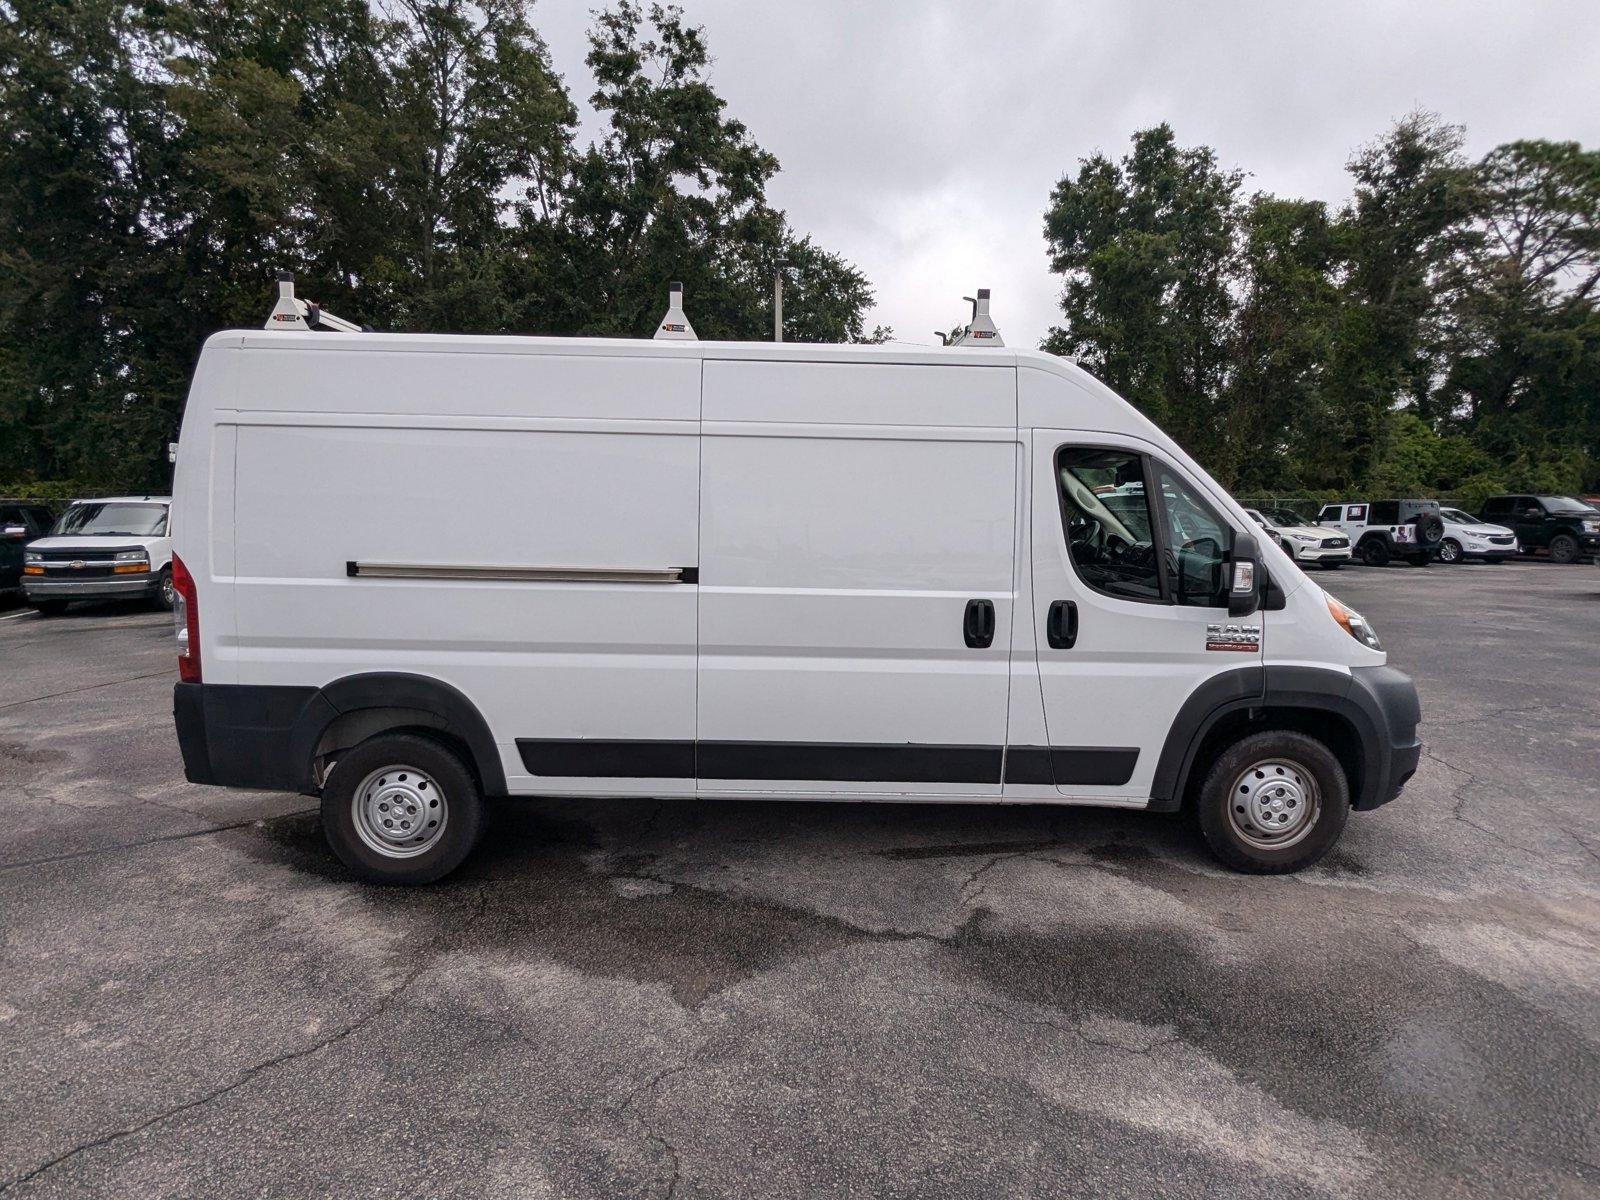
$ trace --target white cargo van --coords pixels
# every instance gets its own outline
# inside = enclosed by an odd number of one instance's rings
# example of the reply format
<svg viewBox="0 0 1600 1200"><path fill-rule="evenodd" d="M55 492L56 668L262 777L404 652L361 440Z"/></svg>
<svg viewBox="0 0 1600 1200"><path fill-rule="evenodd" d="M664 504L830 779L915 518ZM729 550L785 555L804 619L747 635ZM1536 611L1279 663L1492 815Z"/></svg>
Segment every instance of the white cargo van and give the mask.
<svg viewBox="0 0 1600 1200"><path fill-rule="evenodd" d="M1312 584L1173 441L1110 390L1065 360L1026 350L308 332L234 331L209 338L197 367L177 450L175 518L181 654L175 718L189 780L320 794L331 847L362 878L415 884L444 876L473 849L484 796L634 796L1088 804L1170 812L1192 803L1213 852L1239 870L1281 873L1317 860L1337 838L1349 812L1392 800L1418 764L1418 698L1364 621Z"/></svg>

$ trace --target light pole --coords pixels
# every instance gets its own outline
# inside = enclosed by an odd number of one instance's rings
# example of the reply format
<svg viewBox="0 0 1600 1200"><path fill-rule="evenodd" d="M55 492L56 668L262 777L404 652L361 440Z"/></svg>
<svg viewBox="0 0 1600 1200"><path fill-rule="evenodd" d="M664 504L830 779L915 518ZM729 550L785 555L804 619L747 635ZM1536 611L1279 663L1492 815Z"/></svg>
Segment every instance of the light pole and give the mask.
<svg viewBox="0 0 1600 1200"><path fill-rule="evenodd" d="M776 262L774 276L774 342L783 342L783 272L788 260L780 257Z"/></svg>

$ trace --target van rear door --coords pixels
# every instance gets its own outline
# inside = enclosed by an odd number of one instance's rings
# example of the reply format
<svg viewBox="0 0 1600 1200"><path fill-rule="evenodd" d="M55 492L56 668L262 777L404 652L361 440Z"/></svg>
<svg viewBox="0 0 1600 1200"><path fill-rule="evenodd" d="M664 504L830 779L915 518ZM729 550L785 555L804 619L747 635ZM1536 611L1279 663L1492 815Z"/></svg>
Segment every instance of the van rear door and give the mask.
<svg viewBox="0 0 1600 1200"><path fill-rule="evenodd" d="M1050 775L1059 791L1079 799L1136 802L1148 799L1161 750L1183 703L1209 679L1226 672L1251 672L1240 686L1258 691L1262 664L1262 613L1232 621L1227 614L1225 564L1233 529L1205 488L1140 439L1040 429L1032 437L1032 519L1035 633L1049 744ZM1013 759L1028 754L1027 748L1012 747Z"/></svg>
<svg viewBox="0 0 1600 1200"><path fill-rule="evenodd" d="M1011 624L1016 605L1014 569L1018 468L1014 366L710 360L705 363L701 489L698 727L698 778L701 792L997 795L1005 740Z"/></svg>

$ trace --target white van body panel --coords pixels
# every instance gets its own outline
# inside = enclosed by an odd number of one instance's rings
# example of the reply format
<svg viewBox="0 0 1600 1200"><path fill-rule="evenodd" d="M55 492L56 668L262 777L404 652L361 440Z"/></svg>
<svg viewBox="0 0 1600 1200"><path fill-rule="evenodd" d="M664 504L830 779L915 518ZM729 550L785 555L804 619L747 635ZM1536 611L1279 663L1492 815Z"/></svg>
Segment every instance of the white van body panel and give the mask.
<svg viewBox="0 0 1600 1200"><path fill-rule="evenodd" d="M702 452L699 737L705 743L1004 745L1011 623L1014 606L1016 452L1014 367L1008 364L951 371L919 366L707 361ZM905 782L857 779L832 783L701 776L706 791L889 794L907 791ZM960 636L965 607L973 599L989 600L997 613L993 646L974 650ZM998 779L992 784L925 783L919 791L997 795ZM822 419L800 423L810 396Z"/></svg>
<svg viewBox="0 0 1600 1200"><path fill-rule="evenodd" d="M1248 617L1263 634L1254 655L1209 653L1205 632L1220 610L1124 602L1081 585L1065 546L1052 456L1059 445L1111 445L1151 454L1168 464L1238 531L1253 529L1242 509L1167 436L1114 393L1069 363L1032 351L243 331L213 336L200 359L180 439L174 520L178 551L196 582L205 683L316 690L367 672L400 672L446 683L483 714L510 794L581 795L678 794L1144 804L1177 709L1214 674L1279 661L1340 669L1384 662L1331 621L1323 593L1265 538L1259 560L1284 593L1284 608ZM1059 786L998 770L1008 747L1131 747L1138 760L1123 784ZM929 749L972 779L874 778L871 765L820 778L803 764L844 749ZM447 570L679 572L671 582L369 577L360 564ZM645 749L660 775L572 774L561 757L608 741ZM1081 646L1051 651L1042 632L1049 603L1070 596L1084 613ZM993 643L968 646L963 619L972 600L993 606ZM740 776L750 746L764 748L764 769Z"/></svg>

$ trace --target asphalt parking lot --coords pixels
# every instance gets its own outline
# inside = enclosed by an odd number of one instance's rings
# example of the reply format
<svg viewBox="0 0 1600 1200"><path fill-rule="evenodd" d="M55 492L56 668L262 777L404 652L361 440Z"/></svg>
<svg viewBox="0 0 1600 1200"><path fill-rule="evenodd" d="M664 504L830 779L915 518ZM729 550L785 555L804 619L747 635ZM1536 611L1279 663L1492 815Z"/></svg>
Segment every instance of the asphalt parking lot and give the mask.
<svg viewBox="0 0 1600 1200"><path fill-rule="evenodd" d="M1292 879L1247 878L1216 868L1180 819L1075 809L665 802L519 802L500 809L482 851L457 875L430 890L381 890L351 883L324 847L310 799L187 785L170 725L173 641L167 615L109 606L50 620L0 613L0 1195L627 1197L1139 1195L1190 1196L1592 1196L1600 1192L1600 569L1521 562L1496 567L1352 569L1318 578L1369 618L1422 692L1427 757L1403 797L1376 813L1356 814L1327 862Z"/></svg>

